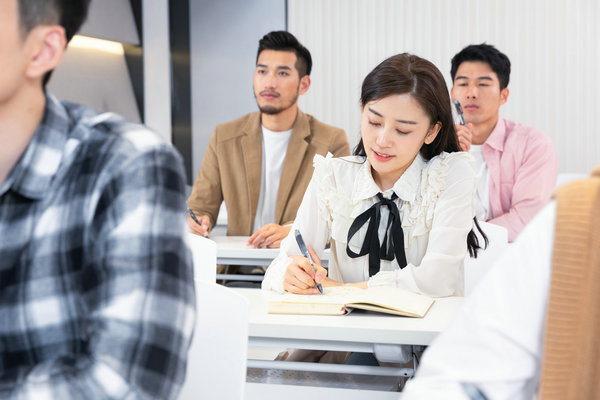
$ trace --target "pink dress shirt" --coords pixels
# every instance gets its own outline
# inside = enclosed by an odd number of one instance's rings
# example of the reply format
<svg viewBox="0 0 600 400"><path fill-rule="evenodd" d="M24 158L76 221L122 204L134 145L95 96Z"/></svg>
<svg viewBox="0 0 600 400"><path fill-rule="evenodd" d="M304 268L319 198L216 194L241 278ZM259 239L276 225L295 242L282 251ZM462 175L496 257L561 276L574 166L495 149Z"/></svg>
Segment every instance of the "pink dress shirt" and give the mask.
<svg viewBox="0 0 600 400"><path fill-rule="evenodd" d="M490 193L489 200L493 218L488 221L505 227L508 231L509 241L512 242L524 227L549 201L554 189L558 172L558 161L553 143L549 136L540 131L533 128L500 118L496 126L482 147L482 153L490 173L489 189Z"/></svg>

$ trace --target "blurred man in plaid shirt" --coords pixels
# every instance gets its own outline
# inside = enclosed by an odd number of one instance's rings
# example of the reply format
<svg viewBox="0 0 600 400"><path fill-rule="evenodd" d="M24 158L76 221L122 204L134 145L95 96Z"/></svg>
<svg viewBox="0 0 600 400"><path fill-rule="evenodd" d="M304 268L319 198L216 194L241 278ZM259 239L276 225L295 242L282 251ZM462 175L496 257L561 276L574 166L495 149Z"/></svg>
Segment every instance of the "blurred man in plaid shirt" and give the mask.
<svg viewBox="0 0 600 400"><path fill-rule="evenodd" d="M59 63L68 41L79 28L87 13L88 0L0 0L0 399L102 399L175 398L185 378L186 357L194 325L195 301L191 255L183 237L187 229L185 218L185 181L181 158L173 148L143 126L128 123L114 114L100 114L82 106L59 101L43 89L50 73Z"/></svg>

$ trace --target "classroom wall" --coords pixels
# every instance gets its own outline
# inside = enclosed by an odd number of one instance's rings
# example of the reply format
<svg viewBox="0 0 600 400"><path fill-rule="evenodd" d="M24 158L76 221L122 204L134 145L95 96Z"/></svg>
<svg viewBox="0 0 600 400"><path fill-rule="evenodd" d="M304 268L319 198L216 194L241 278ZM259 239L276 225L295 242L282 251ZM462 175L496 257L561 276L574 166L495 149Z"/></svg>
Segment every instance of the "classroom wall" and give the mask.
<svg viewBox="0 0 600 400"><path fill-rule="evenodd" d="M123 53L73 46L69 45L61 63L53 73L48 85L48 90L60 99L88 105L98 110L115 112L134 122L141 122L140 111L137 106L131 81ZM140 41L136 29L130 4L121 0L103 0L103 2L95 1L91 3L88 18L81 28L79 34L87 36L135 45L139 45Z"/></svg>
<svg viewBox="0 0 600 400"><path fill-rule="evenodd" d="M552 137L557 149L561 172L587 172L600 163L600 135L596 131L596 117L600 111L598 96L600 89L600 28L597 23L600 18L600 2L593 0L452 0L288 0L288 29L310 49L314 63L311 89L300 101L301 108L326 122L346 129L353 146L359 139L359 96L362 79L378 63L388 56L402 52L410 52L429 59L441 69L450 85L450 58L467 44L485 42L495 45L511 59L512 67L509 101L501 109L501 115L545 131Z"/></svg>
<svg viewBox="0 0 600 400"><path fill-rule="evenodd" d="M192 102L192 114L193 180L197 174L209 139L216 125L232 120L257 110L252 87L258 41L265 34L273 30L284 30L286 26L286 0L190 0L190 35Z"/></svg>

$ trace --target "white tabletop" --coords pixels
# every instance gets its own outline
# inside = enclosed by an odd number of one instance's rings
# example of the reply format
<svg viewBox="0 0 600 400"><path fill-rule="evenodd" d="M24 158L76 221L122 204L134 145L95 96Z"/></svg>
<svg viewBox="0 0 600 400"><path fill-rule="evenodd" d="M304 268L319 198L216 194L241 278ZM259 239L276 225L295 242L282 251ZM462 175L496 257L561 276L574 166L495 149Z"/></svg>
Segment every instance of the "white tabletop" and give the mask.
<svg viewBox="0 0 600 400"><path fill-rule="evenodd" d="M266 346L284 346L288 344L298 345L304 342L314 342L305 348L314 348L315 342L321 342L326 349L335 350L326 346L336 343L345 343L355 348L361 344L369 346L376 343L385 344L401 344L428 345L441 332L445 330L463 302L463 297L438 298L424 318L414 318L372 313L352 313L346 316L289 315L267 314L268 300L279 296L277 293L255 289L234 289L247 298L250 304L249 327L250 344Z"/></svg>
<svg viewBox="0 0 600 400"><path fill-rule="evenodd" d="M265 248L259 249L253 248L246 245L249 236L212 236L209 238L217 243L217 259L219 264L252 265L269 265L272 260L279 254L279 249L269 249ZM239 264L240 260L242 263L246 260L250 260L254 264ZM234 262L225 262L221 260L231 259L236 261ZM267 264L256 264L256 262L264 262Z"/></svg>
<svg viewBox="0 0 600 400"><path fill-rule="evenodd" d="M211 236L210 239L216 242L217 248L217 263L229 265L245 265L268 266L271 262L279 253L279 248L274 249L262 248L258 249L247 246L248 236ZM329 256L329 250L326 250L322 260L325 266Z"/></svg>

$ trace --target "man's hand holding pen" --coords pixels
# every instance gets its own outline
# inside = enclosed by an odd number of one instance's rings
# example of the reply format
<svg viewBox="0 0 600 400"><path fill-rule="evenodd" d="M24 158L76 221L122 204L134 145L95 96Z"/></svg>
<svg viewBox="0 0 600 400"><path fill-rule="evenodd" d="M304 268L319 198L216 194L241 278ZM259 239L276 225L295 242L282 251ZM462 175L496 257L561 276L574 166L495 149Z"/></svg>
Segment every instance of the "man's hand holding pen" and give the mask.
<svg viewBox="0 0 600 400"><path fill-rule="evenodd" d="M455 106L457 114L459 118L459 124L456 125L456 130L460 147L462 151L469 152L472 142L472 137L473 123L466 123L464 117L461 105L458 99L454 99L453 102Z"/></svg>
<svg viewBox="0 0 600 400"><path fill-rule="evenodd" d="M188 214L187 218L190 230L193 234L199 235L204 237L208 237L209 232L210 228L210 218L206 215L196 216L191 209L187 209Z"/></svg>
<svg viewBox="0 0 600 400"><path fill-rule="evenodd" d="M462 151L469 152L472 142L472 135L473 123L467 123L466 125L456 124L456 130L460 147Z"/></svg>

